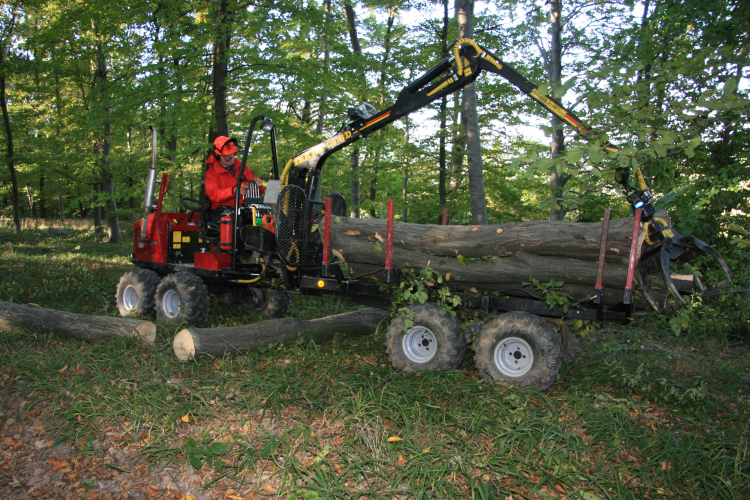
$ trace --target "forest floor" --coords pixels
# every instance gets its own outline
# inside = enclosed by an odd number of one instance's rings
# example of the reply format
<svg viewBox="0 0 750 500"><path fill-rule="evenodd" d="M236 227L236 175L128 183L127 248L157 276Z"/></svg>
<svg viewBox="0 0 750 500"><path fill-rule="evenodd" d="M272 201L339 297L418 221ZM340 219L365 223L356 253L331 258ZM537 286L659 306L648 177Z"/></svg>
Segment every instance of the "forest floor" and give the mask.
<svg viewBox="0 0 750 500"><path fill-rule="evenodd" d="M393 369L385 352L383 329L366 337L339 337L325 345L305 342L230 357L179 362L172 352L172 340L180 327L158 327L155 345L128 338L92 344L19 330L0 332L0 498L119 499L289 499L351 498L356 499L469 498L473 499L750 498L750 350L744 316L735 309L719 311L725 321L689 318L717 328L689 334L665 317L646 316L628 326L592 324L577 362L565 365L548 391L485 383L476 372L471 348L457 371L404 373ZM91 234L52 240L41 232L21 237L0 231L0 300L99 315L116 315L113 298L118 277L128 269L128 246L104 245ZM230 326L258 321L243 309L212 298L210 326ZM294 296L291 316L307 319L329 315L337 304L324 299Z"/></svg>

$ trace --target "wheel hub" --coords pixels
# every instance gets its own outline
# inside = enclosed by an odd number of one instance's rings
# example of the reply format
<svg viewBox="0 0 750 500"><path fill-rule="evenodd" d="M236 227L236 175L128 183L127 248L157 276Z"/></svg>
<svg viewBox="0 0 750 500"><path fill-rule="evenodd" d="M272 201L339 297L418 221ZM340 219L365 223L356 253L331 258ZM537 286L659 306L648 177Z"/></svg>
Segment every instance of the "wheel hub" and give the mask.
<svg viewBox="0 0 750 500"><path fill-rule="evenodd" d="M174 290L168 290L164 293L162 301L163 305L162 308L163 312L168 318L172 319L178 316L180 309L180 298L178 293Z"/></svg>
<svg viewBox="0 0 750 500"><path fill-rule="evenodd" d="M520 377L529 371L533 365L534 359L533 353L530 344L521 338L513 337L507 337L498 344L495 350L494 357L495 365L505 376L512 377Z"/></svg>
<svg viewBox="0 0 750 500"><path fill-rule="evenodd" d="M138 298L138 293L136 289L133 285L128 285L124 290L122 296L122 303L124 307L127 311L131 311L133 309L137 306Z"/></svg>
<svg viewBox="0 0 750 500"><path fill-rule="evenodd" d="M431 360L435 355L437 351L437 347L436 338L432 331L422 326L417 326L408 330L402 341L402 347L407 358L413 362L420 363L425 363Z"/></svg>

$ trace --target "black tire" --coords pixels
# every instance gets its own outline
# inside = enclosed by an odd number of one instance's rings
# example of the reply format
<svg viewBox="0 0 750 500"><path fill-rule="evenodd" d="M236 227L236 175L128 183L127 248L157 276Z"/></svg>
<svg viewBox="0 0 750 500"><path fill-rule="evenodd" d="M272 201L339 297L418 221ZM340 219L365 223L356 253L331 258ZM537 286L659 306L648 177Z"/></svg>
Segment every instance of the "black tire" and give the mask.
<svg viewBox="0 0 750 500"><path fill-rule="evenodd" d="M562 363L560 338L558 332L541 318L535 315L519 312L509 312L498 317L483 327L476 343L475 364L482 378L489 382L509 382L528 387L535 387L543 391L550 387L557 377Z"/></svg>
<svg viewBox="0 0 750 500"><path fill-rule="evenodd" d="M183 272L168 275L161 280L156 292L156 308L157 320L161 323L169 325L174 324L186 323L192 326L199 327L203 326L208 318L210 304L208 291L200 277L191 273Z"/></svg>
<svg viewBox="0 0 750 500"><path fill-rule="evenodd" d="M393 367L408 372L428 370L439 371L456 370L465 356L466 342L458 320L453 317L440 314L440 307L429 304L424 305L413 305L408 307L407 317L413 321L413 327L406 329L404 319L398 315L391 323L386 333L386 349Z"/></svg>
<svg viewBox="0 0 750 500"><path fill-rule="evenodd" d="M115 295L117 307L119 312L122 317L132 316L153 317L155 313L155 300L156 290L160 280L159 276L153 271L145 269L136 269L127 272L120 278Z"/></svg>
<svg viewBox="0 0 750 500"><path fill-rule="evenodd" d="M583 347L583 338L574 331L567 320L561 320L559 334L561 342L561 354L563 361L567 364L573 364L578 359Z"/></svg>
<svg viewBox="0 0 750 500"><path fill-rule="evenodd" d="M262 289L252 288L241 299L242 303L250 313L259 316L267 316L274 319L284 318L288 313L291 307L291 299L288 293L282 290L267 288Z"/></svg>

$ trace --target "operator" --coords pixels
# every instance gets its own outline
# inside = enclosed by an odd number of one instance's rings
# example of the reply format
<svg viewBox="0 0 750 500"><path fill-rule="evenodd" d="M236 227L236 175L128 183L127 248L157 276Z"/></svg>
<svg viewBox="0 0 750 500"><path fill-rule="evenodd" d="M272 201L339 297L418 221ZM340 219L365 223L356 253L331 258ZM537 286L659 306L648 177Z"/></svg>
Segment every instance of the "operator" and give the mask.
<svg viewBox="0 0 750 500"><path fill-rule="evenodd" d="M224 212L226 207L234 208L235 191L237 184L237 177L241 163L236 157L238 149L236 140L225 136L219 136L214 141L214 149L206 162L210 165L206 173L205 182L205 192L211 202L210 221L218 223ZM263 181L256 177L251 169L246 165L240 190L241 197L247 197L252 191L251 184L257 187L259 196L265 192Z"/></svg>

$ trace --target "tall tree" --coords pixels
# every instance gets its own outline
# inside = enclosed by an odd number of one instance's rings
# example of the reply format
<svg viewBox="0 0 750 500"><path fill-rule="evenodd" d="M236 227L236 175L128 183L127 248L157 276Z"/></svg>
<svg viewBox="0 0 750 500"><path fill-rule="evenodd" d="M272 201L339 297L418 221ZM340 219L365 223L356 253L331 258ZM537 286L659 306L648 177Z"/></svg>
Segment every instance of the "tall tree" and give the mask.
<svg viewBox="0 0 750 500"><path fill-rule="evenodd" d="M11 180L13 216L14 224L17 232L21 230L19 204L18 183L14 160L14 146L12 126L7 106L6 89L6 74L7 70L6 53L12 46L12 38L18 12L18 6L9 6L9 9L1 9L3 17L9 16L9 19L5 19L4 26L0 40L0 106L2 109L3 120L6 137L6 159Z"/></svg>
<svg viewBox="0 0 750 500"><path fill-rule="evenodd" d="M227 84L232 24L233 13L228 10L228 0L212 0L212 4L215 10L214 15L215 31L213 45L213 86L212 90L214 101L214 107L216 131L216 135L230 136L230 132L227 117Z"/></svg>
<svg viewBox="0 0 750 500"><path fill-rule="evenodd" d="M351 217L359 218L361 201L360 196L361 185L360 166L360 147L356 143L350 155L351 182L350 189ZM344 5L348 26L352 51L355 55L357 59L362 59L362 52L357 29L356 14L351 3L347 0ZM361 68L357 70L359 74L358 97L360 101L364 92L364 72Z"/></svg>
<svg viewBox="0 0 750 500"><path fill-rule="evenodd" d="M547 52L540 43L540 47L549 78L550 88L554 89L561 85L562 75L562 0L550 0L550 48ZM564 142L563 121L554 115L551 120L552 139L550 148L552 158L556 160L563 155ZM564 171L560 171L556 166L551 168L549 177L552 199L561 201L564 188L571 176ZM558 201L551 205L549 216L550 220L564 220L565 210Z"/></svg>
<svg viewBox="0 0 750 500"><path fill-rule="evenodd" d="M466 132L466 150L472 218L474 224L487 224L487 209L485 192L481 142L477 107L476 86L474 82L463 89L463 122ZM472 21L475 3L471 0L456 0L455 7L460 39L473 37Z"/></svg>

